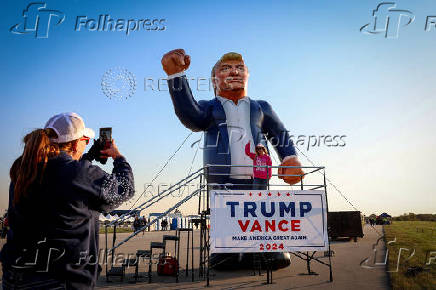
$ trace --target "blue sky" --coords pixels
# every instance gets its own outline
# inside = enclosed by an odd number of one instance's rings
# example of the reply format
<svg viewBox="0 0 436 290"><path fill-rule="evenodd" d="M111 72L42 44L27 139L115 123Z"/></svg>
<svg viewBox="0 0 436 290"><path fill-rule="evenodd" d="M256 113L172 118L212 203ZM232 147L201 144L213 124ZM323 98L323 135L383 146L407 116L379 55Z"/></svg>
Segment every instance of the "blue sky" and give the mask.
<svg viewBox="0 0 436 290"><path fill-rule="evenodd" d="M433 67L435 60L436 29L425 32L426 16L436 15L436 4L432 1L396 1L397 8L411 10L416 18L410 25L401 28L397 39L387 39L380 35L370 35L359 32L360 27L372 20L371 14L379 1L184 1L179 3L169 1L46 1L47 9L59 10L65 14L65 21L58 26L51 25L48 39L36 39L33 34L19 35L8 32L12 26L23 21L22 13L30 1L2 1L0 32L2 104L0 108L0 129L5 137L0 147L0 210L7 207L8 172L12 161L22 153L21 139L31 129L43 126L50 116L60 112L73 111L83 116L87 125L97 131L99 127L113 126L113 138L134 169L138 194L189 133L180 123L175 115L168 92L144 90L144 79L165 77L160 62L163 53L175 48L184 48L192 60L187 75L196 78L209 77L211 67L224 52L233 51L242 53L250 72L248 91L250 97L268 100L291 133L298 135L346 135L346 147L298 148L316 164L326 166L327 177L365 214L386 212L398 215L406 212L435 213L435 186L433 182L435 156L435 85ZM97 19L103 13L114 19L165 19L165 31L135 31L128 34L116 31L74 31L77 15ZM114 67L124 67L136 76L136 93L128 99L109 99L101 91L101 80L104 73ZM158 182L175 182L186 174L195 152L189 145L200 138L201 134L196 132L165 169ZM351 209L335 190L329 189L329 206L335 210ZM193 90L197 99L213 98L213 92ZM194 161L194 169L201 166L201 153ZM163 204L153 210L159 211L171 204ZM309 165L309 161L300 155L303 165Z"/></svg>

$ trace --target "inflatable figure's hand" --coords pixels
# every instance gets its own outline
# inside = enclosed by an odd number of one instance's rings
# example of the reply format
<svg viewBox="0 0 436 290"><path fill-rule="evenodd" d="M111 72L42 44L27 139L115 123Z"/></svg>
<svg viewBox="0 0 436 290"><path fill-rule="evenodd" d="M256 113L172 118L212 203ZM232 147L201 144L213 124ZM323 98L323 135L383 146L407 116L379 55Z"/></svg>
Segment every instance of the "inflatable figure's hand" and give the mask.
<svg viewBox="0 0 436 290"><path fill-rule="evenodd" d="M184 50L182 49L176 49L167 53L163 56L161 61L163 68L163 70L168 74L166 75L170 75L181 72L189 68L190 62L190 56L186 54Z"/></svg>
<svg viewBox="0 0 436 290"><path fill-rule="evenodd" d="M287 183L291 185L295 184L301 181L304 177L304 173L302 169L300 168L279 168L278 171L278 177L283 180ZM301 166L301 164L298 160L297 157L292 157L288 159L285 158L285 159L280 166ZM284 175L300 175L298 176L282 176Z"/></svg>

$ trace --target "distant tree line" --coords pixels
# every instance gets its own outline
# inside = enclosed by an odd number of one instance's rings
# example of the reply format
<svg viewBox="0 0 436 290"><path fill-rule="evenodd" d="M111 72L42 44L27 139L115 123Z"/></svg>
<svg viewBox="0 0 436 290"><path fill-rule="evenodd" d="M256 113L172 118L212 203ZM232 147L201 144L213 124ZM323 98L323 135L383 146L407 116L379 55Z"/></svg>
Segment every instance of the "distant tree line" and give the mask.
<svg viewBox="0 0 436 290"><path fill-rule="evenodd" d="M392 218L392 220L397 221L436 221L436 214L425 214L405 213L405 214L395 217Z"/></svg>

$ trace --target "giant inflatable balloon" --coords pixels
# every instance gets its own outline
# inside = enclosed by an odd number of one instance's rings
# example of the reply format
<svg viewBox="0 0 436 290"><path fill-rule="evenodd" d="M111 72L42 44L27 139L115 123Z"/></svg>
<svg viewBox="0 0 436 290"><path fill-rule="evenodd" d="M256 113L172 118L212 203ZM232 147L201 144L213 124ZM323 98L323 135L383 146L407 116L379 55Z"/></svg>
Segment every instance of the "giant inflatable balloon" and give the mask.
<svg viewBox="0 0 436 290"><path fill-rule="evenodd" d="M191 59L183 49L177 49L169 52L162 57L163 70L168 74L168 86L176 115L184 126L195 132L205 132L203 151L203 163L210 166L207 178L208 183L217 185L234 184L226 187L230 189L252 189L252 183L251 177L253 169L249 167L239 167L235 165L253 165L252 161L245 153L245 145L249 143L254 145L262 144L266 147L268 139L280 158L281 166L302 166L297 158L295 149L288 132L268 101L251 99L246 93L249 74L248 69L241 55L233 52L224 54L217 62L212 69L211 74L215 97L209 100L201 100L197 102L194 98L185 74L190 65ZM241 267L241 265L252 266L252 256L248 254L241 255L229 254L217 254L212 257L212 264L218 267ZM303 171L299 168L280 168L278 173L280 178L289 184L294 184L300 182ZM273 267L277 268L289 265L289 254L281 253L272 253L275 263ZM212 165L229 165L216 167ZM280 176L281 174L295 176Z"/></svg>

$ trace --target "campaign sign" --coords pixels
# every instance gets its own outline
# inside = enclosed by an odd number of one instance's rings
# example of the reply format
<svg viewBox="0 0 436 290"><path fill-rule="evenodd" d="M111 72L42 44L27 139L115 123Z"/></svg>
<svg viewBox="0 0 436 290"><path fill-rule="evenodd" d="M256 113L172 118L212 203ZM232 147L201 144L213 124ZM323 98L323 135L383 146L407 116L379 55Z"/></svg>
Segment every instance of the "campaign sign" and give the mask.
<svg viewBox="0 0 436 290"><path fill-rule="evenodd" d="M321 190L302 190L296 191L274 190L251 191L241 190L212 190L210 194L211 201L210 232L212 253L274 252L311 251L323 251L328 249L327 216L326 199L325 192Z"/></svg>

